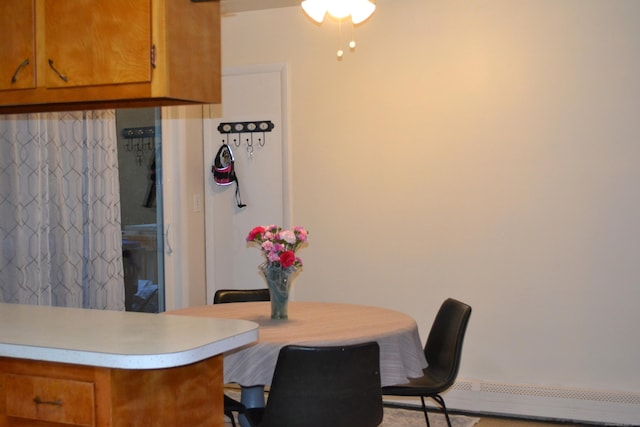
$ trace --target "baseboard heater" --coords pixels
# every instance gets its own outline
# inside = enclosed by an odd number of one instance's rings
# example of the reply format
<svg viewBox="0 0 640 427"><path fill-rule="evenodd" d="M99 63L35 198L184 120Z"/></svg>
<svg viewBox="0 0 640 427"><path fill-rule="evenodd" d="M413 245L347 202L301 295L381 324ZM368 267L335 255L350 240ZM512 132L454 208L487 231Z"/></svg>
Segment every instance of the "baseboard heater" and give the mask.
<svg viewBox="0 0 640 427"><path fill-rule="evenodd" d="M491 415L553 421L563 421L605 426L640 426L640 393L621 391L614 391L547 386L511 384L484 381L460 380L443 395L449 410L456 412ZM414 404L419 405L419 399L400 398L385 396L385 401L406 405Z"/></svg>

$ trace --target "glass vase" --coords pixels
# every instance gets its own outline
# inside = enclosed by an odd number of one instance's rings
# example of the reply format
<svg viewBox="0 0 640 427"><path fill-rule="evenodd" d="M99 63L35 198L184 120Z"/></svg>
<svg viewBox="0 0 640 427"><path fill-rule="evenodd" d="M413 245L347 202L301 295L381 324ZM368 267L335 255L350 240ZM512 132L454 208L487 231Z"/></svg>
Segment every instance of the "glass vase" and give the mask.
<svg viewBox="0 0 640 427"><path fill-rule="evenodd" d="M260 269L265 277L270 292L271 310L271 319L278 320L284 320L288 319L288 306L291 275L297 270L294 266L283 268L279 265L265 264L261 264Z"/></svg>

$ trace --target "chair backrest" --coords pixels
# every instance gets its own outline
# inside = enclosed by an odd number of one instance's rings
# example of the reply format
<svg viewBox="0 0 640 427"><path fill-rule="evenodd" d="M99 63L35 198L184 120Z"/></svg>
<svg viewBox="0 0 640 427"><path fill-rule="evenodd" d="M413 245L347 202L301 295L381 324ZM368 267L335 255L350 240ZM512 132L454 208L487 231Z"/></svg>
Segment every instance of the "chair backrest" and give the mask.
<svg viewBox="0 0 640 427"><path fill-rule="evenodd" d="M279 354L262 422L261 427L376 427L382 422L383 414L379 357L379 346L375 341L356 345L328 347L310 347L290 345L282 348Z"/></svg>
<svg viewBox="0 0 640 427"><path fill-rule="evenodd" d="M430 371L443 382L441 386L443 390L451 386L454 382L457 376L460 365L461 356L464 338L472 308L468 305L457 300L450 298L443 302L437 314L430 331L424 350Z"/></svg>
<svg viewBox="0 0 640 427"><path fill-rule="evenodd" d="M260 289L220 289L215 292L213 302L215 304L224 303L243 302L266 301L270 301L270 294L268 288L262 288Z"/></svg>

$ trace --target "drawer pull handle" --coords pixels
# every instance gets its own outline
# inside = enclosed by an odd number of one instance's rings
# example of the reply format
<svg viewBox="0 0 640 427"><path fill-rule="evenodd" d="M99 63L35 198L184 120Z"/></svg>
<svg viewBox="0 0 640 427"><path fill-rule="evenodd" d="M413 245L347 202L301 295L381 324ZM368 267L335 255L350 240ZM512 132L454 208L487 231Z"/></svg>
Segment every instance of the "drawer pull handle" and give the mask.
<svg viewBox="0 0 640 427"><path fill-rule="evenodd" d="M39 396L36 396L33 400L35 404L40 405L40 404L47 405L59 406L63 406L63 404L62 400L50 401L45 401L41 400Z"/></svg>
<svg viewBox="0 0 640 427"><path fill-rule="evenodd" d="M20 71L28 65L29 65L29 59L27 58L18 66L13 75L11 81L12 84L15 84L17 81L18 73L19 75Z"/></svg>
<svg viewBox="0 0 640 427"><path fill-rule="evenodd" d="M57 69L56 69L54 65L54 61L51 59L49 59L48 62L50 67L59 77L59 78L65 82L69 81L68 80L68 78Z"/></svg>

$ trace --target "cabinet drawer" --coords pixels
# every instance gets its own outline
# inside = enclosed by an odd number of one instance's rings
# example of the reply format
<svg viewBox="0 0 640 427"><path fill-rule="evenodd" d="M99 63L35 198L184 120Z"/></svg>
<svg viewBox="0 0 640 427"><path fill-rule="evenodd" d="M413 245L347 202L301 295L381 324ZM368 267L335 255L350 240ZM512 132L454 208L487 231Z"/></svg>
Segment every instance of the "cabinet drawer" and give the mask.
<svg viewBox="0 0 640 427"><path fill-rule="evenodd" d="M95 402L94 383L88 382L22 375L10 375L5 376L6 404L6 416L80 426L87 426L91 427L95 425Z"/></svg>

